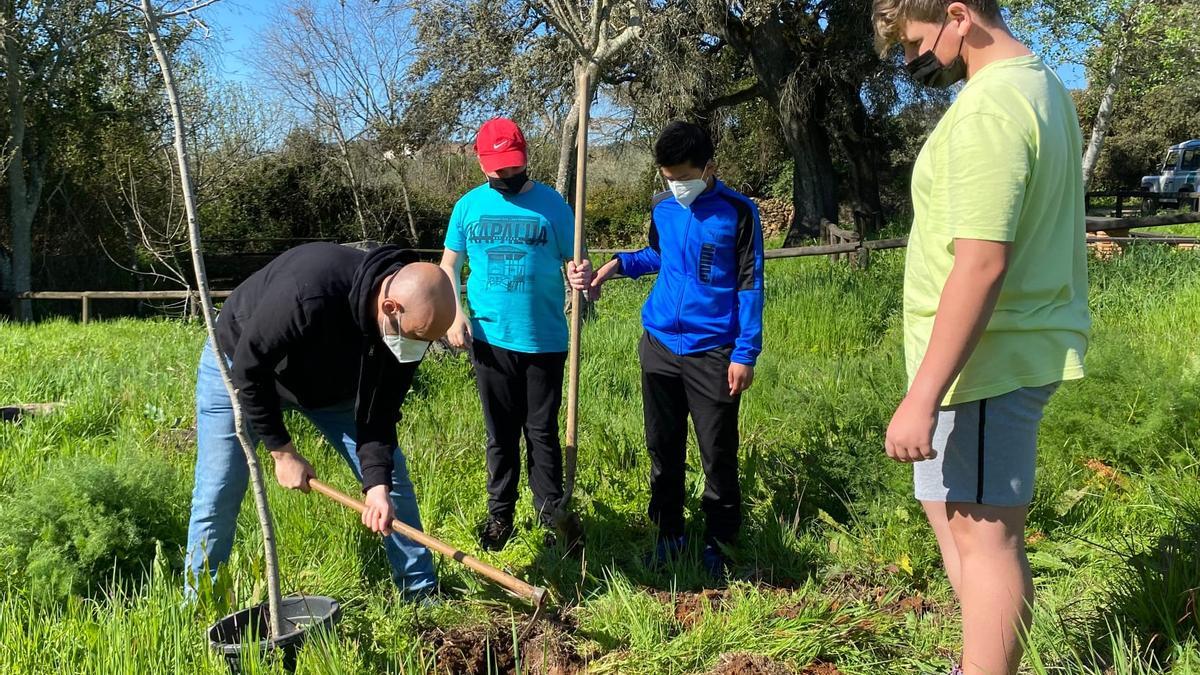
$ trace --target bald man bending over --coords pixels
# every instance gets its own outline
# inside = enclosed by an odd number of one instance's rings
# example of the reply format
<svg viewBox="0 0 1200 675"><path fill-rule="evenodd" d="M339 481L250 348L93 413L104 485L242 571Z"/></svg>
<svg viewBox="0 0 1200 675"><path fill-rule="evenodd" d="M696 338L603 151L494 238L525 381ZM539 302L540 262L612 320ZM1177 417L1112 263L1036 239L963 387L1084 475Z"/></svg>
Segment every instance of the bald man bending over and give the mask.
<svg viewBox="0 0 1200 675"><path fill-rule="evenodd" d="M237 287L222 308L216 330L220 351L228 362L251 437L264 443L274 459L276 477L282 486L308 492L308 478L317 477L312 467L297 451L283 422L284 409L298 410L320 430L361 482L368 507L362 522L376 532L388 534L392 517L421 529L416 499L396 433L402 404L430 341L443 336L455 317L457 304L452 284L436 265L417 262L413 253L391 245L366 252L330 243L312 243L288 250ZM235 433L232 407L218 370L212 345L206 344L200 360L196 390L198 452L188 538L186 591L193 595L203 574L215 579L217 567L229 560L238 514L248 483L248 469ZM436 577L428 549L393 533L383 540L395 582L406 599L419 598L435 591Z"/></svg>

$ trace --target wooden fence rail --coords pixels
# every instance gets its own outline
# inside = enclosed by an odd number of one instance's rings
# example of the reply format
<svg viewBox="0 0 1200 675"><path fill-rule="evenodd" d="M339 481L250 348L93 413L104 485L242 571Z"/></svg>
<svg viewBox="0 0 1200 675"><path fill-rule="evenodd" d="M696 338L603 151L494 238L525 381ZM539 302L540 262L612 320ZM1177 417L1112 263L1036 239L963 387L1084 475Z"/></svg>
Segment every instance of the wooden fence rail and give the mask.
<svg viewBox="0 0 1200 675"><path fill-rule="evenodd" d="M192 291L36 291L16 294L16 299L80 301L81 305L81 322L85 324L90 322L92 300L132 300L147 301L158 300L167 301L174 300L187 302L187 313L192 316L199 305L199 293ZM211 296L215 299L227 298L233 291L212 291Z"/></svg>
<svg viewBox="0 0 1200 675"><path fill-rule="evenodd" d="M907 247L907 237L862 241L857 233L824 222L825 238L829 243L809 246L769 249L764 252L764 258L768 260L818 256L832 256L836 259L846 258L855 266L866 267L869 263L870 252ZM1089 236L1099 232L1116 233L1107 237L1087 236L1088 243L1110 242L1115 243L1144 242L1166 244L1200 244L1200 238L1127 232L1134 229L1183 224L1200 223L1200 213L1180 213L1143 217L1088 217L1086 223ZM199 303L196 291L173 291L38 291L16 294L16 299L80 301L82 323L89 323L91 302L95 300L187 300L190 313ZM628 249L592 249L593 254L609 254L628 251ZM212 291L212 296L218 299L227 298L233 291ZM434 254L442 252L434 249L418 249L419 253Z"/></svg>

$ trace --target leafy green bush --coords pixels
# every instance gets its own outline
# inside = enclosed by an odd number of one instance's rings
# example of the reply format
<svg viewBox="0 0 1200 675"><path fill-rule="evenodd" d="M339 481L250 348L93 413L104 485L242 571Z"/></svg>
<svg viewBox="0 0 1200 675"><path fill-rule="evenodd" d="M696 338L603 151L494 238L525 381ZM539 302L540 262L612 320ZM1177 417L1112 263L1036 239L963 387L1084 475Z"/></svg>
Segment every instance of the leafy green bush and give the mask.
<svg viewBox="0 0 1200 675"><path fill-rule="evenodd" d="M794 162L790 160L782 164L779 171L771 182L767 190L767 195L771 198L791 200L793 196L794 168Z"/></svg>
<svg viewBox="0 0 1200 675"><path fill-rule="evenodd" d="M70 593L89 594L113 579L130 580L138 578L153 563L157 541L168 551L178 550L185 542L189 496L175 469L161 460L142 457L120 464L100 463L90 459L58 464L32 485L0 503L0 572L10 581L35 593L61 597Z"/></svg>
<svg viewBox="0 0 1200 675"><path fill-rule="evenodd" d="M649 221L650 198L637 190L608 186L590 190L587 201L588 244L594 248L621 248L641 246L645 244Z"/></svg>

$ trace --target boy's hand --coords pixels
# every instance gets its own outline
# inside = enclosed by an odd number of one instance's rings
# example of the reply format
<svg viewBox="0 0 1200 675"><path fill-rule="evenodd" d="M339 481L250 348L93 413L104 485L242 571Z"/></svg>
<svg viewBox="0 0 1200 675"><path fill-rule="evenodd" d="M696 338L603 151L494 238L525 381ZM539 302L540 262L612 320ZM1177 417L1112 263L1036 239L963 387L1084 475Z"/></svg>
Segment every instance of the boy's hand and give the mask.
<svg viewBox="0 0 1200 675"><path fill-rule="evenodd" d="M598 269L595 274L590 285L598 291L605 282L617 274L621 271L619 258L613 258Z"/></svg>
<svg viewBox="0 0 1200 675"><path fill-rule="evenodd" d="M936 420L937 404L918 400L911 395L905 397L895 412L886 431L885 448L887 455L897 461L907 463L922 461L934 458L936 453L932 450L932 438Z"/></svg>
<svg viewBox="0 0 1200 675"><path fill-rule="evenodd" d="M753 366L746 365L741 363L731 362L728 371L728 383L731 397L735 397L750 388L752 384L754 376L754 371Z"/></svg>
<svg viewBox="0 0 1200 675"><path fill-rule="evenodd" d="M608 280L620 272L620 259L614 258L601 266L594 274L587 289L587 297L589 301L596 302L601 298L602 292L602 285Z"/></svg>
<svg viewBox="0 0 1200 675"><path fill-rule="evenodd" d="M289 489L297 489L305 493L309 492L308 479L317 477L313 468L295 449L291 442L271 452L275 465L275 473L277 480L282 487Z"/></svg>
<svg viewBox="0 0 1200 675"><path fill-rule="evenodd" d="M573 291L587 291L591 285L594 277L594 272L590 260L584 258L578 266L572 259L566 263L567 277Z"/></svg>
<svg viewBox="0 0 1200 675"><path fill-rule="evenodd" d="M447 332L446 336L450 346L456 349L467 349L471 346L473 339L470 320L465 315L460 313L456 317L455 321Z"/></svg>
<svg viewBox="0 0 1200 675"><path fill-rule="evenodd" d="M379 534L386 534L391 532L391 524L393 517L393 508L390 499L388 485L376 485L368 490L365 501L366 507L362 515L362 522L366 527Z"/></svg>

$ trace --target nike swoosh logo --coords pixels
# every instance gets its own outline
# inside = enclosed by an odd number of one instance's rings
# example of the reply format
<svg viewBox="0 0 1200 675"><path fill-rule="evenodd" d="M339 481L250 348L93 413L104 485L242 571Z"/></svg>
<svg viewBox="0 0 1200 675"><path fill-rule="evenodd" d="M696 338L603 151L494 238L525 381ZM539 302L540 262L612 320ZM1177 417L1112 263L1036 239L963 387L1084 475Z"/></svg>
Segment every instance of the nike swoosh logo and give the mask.
<svg viewBox="0 0 1200 675"><path fill-rule="evenodd" d="M493 144L493 150L500 150L508 145L508 141L501 141Z"/></svg>

